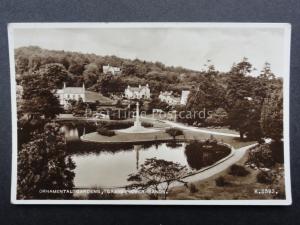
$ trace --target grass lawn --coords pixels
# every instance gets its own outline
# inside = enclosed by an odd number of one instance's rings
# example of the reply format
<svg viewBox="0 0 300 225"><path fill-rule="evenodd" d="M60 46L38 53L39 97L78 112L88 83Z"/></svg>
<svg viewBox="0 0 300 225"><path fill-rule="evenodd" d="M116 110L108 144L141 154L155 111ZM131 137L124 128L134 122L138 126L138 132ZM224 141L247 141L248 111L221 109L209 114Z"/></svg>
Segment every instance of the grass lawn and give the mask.
<svg viewBox="0 0 300 225"><path fill-rule="evenodd" d="M156 131L158 132L144 133L116 133L116 135L109 137L101 135L96 132L90 133L83 136L82 135L82 140L85 141L95 142L104 143L124 143L145 142L158 140L159 141L168 140L172 140L172 137L163 131Z"/></svg>
<svg viewBox="0 0 300 225"><path fill-rule="evenodd" d="M103 143L131 143L138 142L161 141L166 141L174 139L163 130L158 130L157 132L147 133L118 133L117 131L115 136L109 137L101 135L96 132L90 133L81 137L83 141ZM238 138L218 135L214 135L214 138L221 142L227 143L235 148L240 148L254 143L256 142L251 141L247 141L243 142ZM190 131L184 131L184 135L178 136L175 138L178 140L206 140L212 136L209 134ZM158 126L153 126L156 127Z"/></svg>
<svg viewBox="0 0 300 225"><path fill-rule="evenodd" d="M85 92L86 96L86 101L91 102L99 101L100 102L103 104L106 104L111 105L116 103L116 101L109 99L111 98L106 97L99 93L90 91L87 91Z"/></svg>

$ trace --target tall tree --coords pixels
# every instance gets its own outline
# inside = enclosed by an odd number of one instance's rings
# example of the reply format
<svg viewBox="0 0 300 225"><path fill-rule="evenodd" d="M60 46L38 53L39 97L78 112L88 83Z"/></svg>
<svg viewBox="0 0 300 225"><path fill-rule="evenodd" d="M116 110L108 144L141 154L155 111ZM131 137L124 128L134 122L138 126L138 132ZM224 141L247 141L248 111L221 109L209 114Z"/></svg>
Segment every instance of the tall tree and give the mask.
<svg viewBox="0 0 300 225"><path fill-rule="evenodd" d="M231 71L229 73L229 77L226 96L228 110L229 112L229 117L228 121L231 128L239 131L241 139L243 139L245 134L248 138L260 140L261 136L261 131L259 122L260 118L261 104L261 98L257 98L255 94L254 88L257 88L255 83L256 79L248 76L254 69L245 57L242 61L232 67Z"/></svg>
<svg viewBox="0 0 300 225"><path fill-rule="evenodd" d="M251 95L251 85L249 85L248 80L246 76L250 74L254 68L252 66L245 57L242 61L237 64L234 64L228 74L229 77L227 82L228 82L226 94L227 106L230 112L230 110L235 104L237 100L241 100Z"/></svg>
<svg viewBox="0 0 300 225"><path fill-rule="evenodd" d="M83 75L84 82L87 88L91 87L94 83L95 85L97 81L100 74L98 66L94 63L89 63L91 64L86 65L84 70Z"/></svg>
<svg viewBox="0 0 300 225"><path fill-rule="evenodd" d="M53 123L45 124L44 133L35 133L32 140L22 146L18 153L17 195L19 199L46 199L50 198L53 199L57 198L62 199L67 199L72 197L72 194L68 193L58 194L42 193L43 190L71 190L74 186L73 179L75 175L73 171L75 165L71 158L66 151L66 146L63 135L59 133L59 125Z"/></svg>
<svg viewBox="0 0 300 225"><path fill-rule="evenodd" d="M54 118L55 116L63 111L59 103L58 99L55 95L56 88L60 85L62 85L62 81L67 78L67 73L63 66L58 64L48 64L36 72L35 72L23 77L22 81L23 91L24 89L23 95L21 111L30 116L35 115L39 117L43 116L46 118Z"/></svg>
<svg viewBox="0 0 300 225"><path fill-rule="evenodd" d="M201 121L205 120L208 115L208 111L213 111L220 107L224 107L225 98L224 100L225 93L225 89L215 81L217 80L215 78L219 72L214 69L213 65L210 65L207 70L202 72L203 75L201 81L199 81L196 88L192 90L188 98L187 105L187 110L193 112L205 112L204 118L195 118L196 120Z"/></svg>
<svg viewBox="0 0 300 225"><path fill-rule="evenodd" d="M269 96L269 97L265 98L262 109L261 114L261 126L263 133L264 136L272 139L278 142L280 141L283 136L283 95L282 91L277 92L279 93L274 93Z"/></svg>

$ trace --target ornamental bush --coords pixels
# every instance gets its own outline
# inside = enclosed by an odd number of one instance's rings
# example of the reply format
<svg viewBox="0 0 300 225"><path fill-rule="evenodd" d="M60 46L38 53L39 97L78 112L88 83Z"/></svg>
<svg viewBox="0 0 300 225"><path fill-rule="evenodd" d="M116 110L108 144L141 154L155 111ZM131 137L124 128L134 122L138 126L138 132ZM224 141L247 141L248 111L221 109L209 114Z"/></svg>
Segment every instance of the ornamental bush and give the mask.
<svg viewBox="0 0 300 225"><path fill-rule="evenodd" d="M154 127L153 126L153 124L148 122L142 122L141 125L146 128Z"/></svg>
<svg viewBox="0 0 300 225"><path fill-rule="evenodd" d="M183 135L183 131L181 129L177 128L170 128L165 131L165 132L171 136L172 136L175 141L175 137L178 136Z"/></svg>
<svg viewBox="0 0 300 225"><path fill-rule="evenodd" d="M125 129L130 127L133 126L133 122L131 121L100 121L98 127L100 127L105 128L110 130L119 129Z"/></svg>
<svg viewBox="0 0 300 225"><path fill-rule="evenodd" d="M97 129L97 133L101 135L110 137L115 135L115 132L106 128L102 127L98 127Z"/></svg>

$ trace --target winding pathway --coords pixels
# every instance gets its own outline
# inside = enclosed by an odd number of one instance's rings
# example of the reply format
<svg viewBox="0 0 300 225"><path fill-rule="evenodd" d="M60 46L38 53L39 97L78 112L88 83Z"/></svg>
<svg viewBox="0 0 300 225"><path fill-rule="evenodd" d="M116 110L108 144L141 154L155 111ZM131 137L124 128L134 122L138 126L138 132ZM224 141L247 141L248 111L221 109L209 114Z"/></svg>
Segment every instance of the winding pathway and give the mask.
<svg viewBox="0 0 300 225"><path fill-rule="evenodd" d="M189 126L182 124L170 121L164 120L163 121L163 122L173 127L175 127L188 130L195 132L207 133L208 134L219 135L231 137L241 137L237 134L225 133L224 132L212 131L202 129L195 127Z"/></svg>
<svg viewBox="0 0 300 225"><path fill-rule="evenodd" d="M203 180L215 175L225 170L231 166L232 165L236 163L243 158L243 157L250 148L256 145L257 144L253 144L234 150L234 154L229 158L224 161L220 162L220 163L209 168L196 174L185 178L184 180L187 182L193 182Z"/></svg>

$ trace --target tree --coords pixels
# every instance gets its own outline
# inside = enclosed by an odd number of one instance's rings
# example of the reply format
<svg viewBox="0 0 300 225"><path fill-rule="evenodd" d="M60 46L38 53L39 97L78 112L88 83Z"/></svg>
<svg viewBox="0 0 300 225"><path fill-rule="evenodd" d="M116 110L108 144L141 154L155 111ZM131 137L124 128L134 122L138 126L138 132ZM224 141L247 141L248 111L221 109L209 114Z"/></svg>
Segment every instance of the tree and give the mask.
<svg viewBox="0 0 300 225"><path fill-rule="evenodd" d="M91 64L86 65L83 74L84 82L87 88L91 87L94 83L95 85L99 76L100 75L98 66L94 63L89 63Z"/></svg>
<svg viewBox="0 0 300 225"><path fill-rule="evenodd" d="M173 127L175 128L171 128L167 129L166 130L165 132L169 134L169 135L173 137L174 141L177 135L178 136L183 135L183 131L181 129L177 128Z"/></svg>
<svg viewBox="0 0 300 225"><path fill-rule="evenodd" d="M282 91L278 93L274 93L267 98L265 98L262 108L261 114L261 118L260 123L262 130L264 136L272 139L278 142L282 139L283 135L283 96Z"/></svg>
<svg viewBox="0 0 300 225"><path fill-rule="evenodd" d="M229 112L228 119L229 124L231 128L236 130L240 132L240 138L243 139L246 134L247 138L259 140L261 137L261 131L259 123L260 118L261 106L261 97L255 94L259 93L257 85L259 86L260 84L256 82L256 79L248 76L254 69L245 57L242 61L232 67L229 76L226 96L227 104L227 108Z"/></svg>
<svg viewBox="0 0 300 225"><path fill-rule="evenodd" d="M160 109L164 111L168 110L169 106L166 102L162 102L158 97L153 97L149 103L149 105L147 106L149 106L148 110L152 112L154 108L155 109Z"/></svg>
<svg viewBox="0 0 300 225"><path fill-rule="evenodd" d="M104 96L108 96L112 93L117 94L123 93L127 85L126 84L120 77L116 77L112 75L103 75L98 82L98 88L100 91Z"/></svg>
<svg viewBox="0 0 300 225"><path fill-rule="evenodd" d="M25 114L29 115L30 120L34 114L36 118L37 117L54 118L58 113L64 112L60 105L57 97L55 96L56 82L58 82L58 79L53 79L53 77L48 75L45 71L39 71L26 76L22 79L22 85L24 90L23 95L21 106L21 111Z"/></svg>
<svg viewBox="0 0 300 225"><path fill-rule="evenodd" d="M88 108L88 104L84 102L83 102L82 98L79 98L78 101L73 102L72 109L73 113L77 116L84 116L85 112L86 114L86 109Z"/></svg>
<svg viewBox="0 0 300 225"><path fill-rule="evenodd" d="M251 93L251 85L249 85L248 79L247 75L253 70L252 66L245 57L242 61L235 65L233 65L228 75L229 77L227 83L228 83L226 93L226 98L228 111L230 112L230 111L238 100L242 100L247 97L250 97Z"/></svg>
<svg viewBox="0 0 300 225"><path fill-rule="evenodd" d="M245 134L248 137L246 138L258 140L261 138L261 131L259 122L260 116L260 107L257 107L257 104L251 99L244 99L242 100L238 100L233 107L229 114L229 118L228 119L230 126L230 128L237 130L240 134L240 138L243 139Z"/></svg>
<svg viewBox="0 0 300 225"><path fill-rule="evenodd" d="M122 67L122 74L126 76L132 76L136 74L136 66L132 63L125 63Z"/></svg>
<svg viewBox="0 0 300 225"><path fill-rule="evenodd" d="M216 76L218 75L218 71L215 70L213 65L209 65L207 70L201 72L201 81L198 82L197 86L189 95L187 103L187 110L191 112L195 112L196 118L193 118L193 120L199 122L203 122L208 115L208 111L213 111L220 107L225 107L225 88L218 84L216 80ZM204 114L203 116L199 116L199 112L203 112Z"/></svg>
<svg viewBox="0 0 300 225"><path fill-rule="evenodd" d="M176 182L180 182L186 184L182 179L188 175L188 171L186 167L174 162L164 160L155 158L150 158L145 161L141 166L138 172L134 174L130 174L128 180L133 183L129 185L128 184L127 189L136 189L148 193L149 196L154 196L157 200L160 192L163 194L163 199L167 199L168 192L171 184Z"/></svg>
<svg viewBox="0 0 300 225"><path fill-rule="evenodd" d="M222 108L218 108L218 109L214 111L210 116L205 119L205 124L209 126L222 126L227 125L228 121L228 113Z"/></svg>
<svg viewBox="0 0 300 225"><path fill-rule="evenodd" d="M48 84L48 86L54 89L59 88L57 87L62 86L63 82L67 80L69 75L67 71L63 65L58 63L49 63L41 67L37 73L38 76L47 80Z"/></svg>
<svg viewBox="0 0 300 225"><path fill-rule="evenodd" d="M75 175L72 171L75 167L75 165L71 158L66 151L66 145L64 141L64 137L60 134L58 125L54 123L45 124L44 133L35 133L32 140L22 146L18 153L18 160L17 193L19 199L40 199L57 198L61 199L63 194L63 198L71 198L72 194L69 193L61 194L39 193L43 190L69 190L74 187L73 180Z"/></svg>

